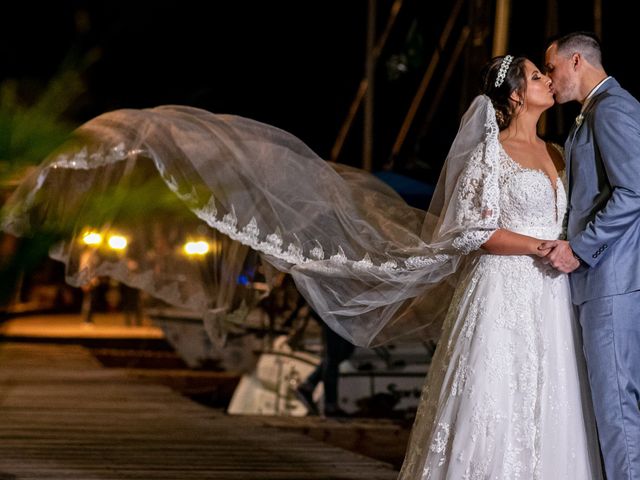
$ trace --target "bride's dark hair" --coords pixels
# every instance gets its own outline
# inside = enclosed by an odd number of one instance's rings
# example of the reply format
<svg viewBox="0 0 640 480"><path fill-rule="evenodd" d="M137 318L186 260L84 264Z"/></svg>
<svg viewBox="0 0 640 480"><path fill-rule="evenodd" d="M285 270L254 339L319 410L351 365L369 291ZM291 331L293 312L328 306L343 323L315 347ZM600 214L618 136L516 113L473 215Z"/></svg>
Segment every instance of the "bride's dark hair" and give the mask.
<svg viewBox="0 0 640 480"><path fill-rule="evenodd" d="M511 122L515 114L518 105L514 100L510 99L510 95L515 91L524 97L526 93L526 74L524 66L526 58L521 56L513 58L505 74L504 80L497 88L495 85L497 77L503 62L504 56L497 56L492 59L483 67L481 75L481 91L490 98L496 112L496 119L500 130L507 128Z"/></svg>

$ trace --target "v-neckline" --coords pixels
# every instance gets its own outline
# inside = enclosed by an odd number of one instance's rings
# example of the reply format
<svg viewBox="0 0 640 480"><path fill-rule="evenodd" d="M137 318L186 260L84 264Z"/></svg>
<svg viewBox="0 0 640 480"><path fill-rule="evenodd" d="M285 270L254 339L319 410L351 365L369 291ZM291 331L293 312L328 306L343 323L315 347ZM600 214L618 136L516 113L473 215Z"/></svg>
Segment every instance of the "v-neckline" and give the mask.
<svg viewBox="0 0 640 480"><path fill-rule="evenodd" d="M559 202L558 193L558 182L562 182L560 174L556 169L556 178L554 182L548 174L543 170L538 168L526 167L521 164L511 157L511 156L506 150L500 141L498 143L500 148L509 161L513 163L517 168L523 171L528 171L538 173L544 176L554 195L555 218L557 223L559 221L558 200Z"/></svg>
<svg viewBox="0 0 640 480"><path fill-rule="evenodd" d="M556 202L557 204L558 183L561 179L560 172L556 171L556 176L555 181L548 175L546 171L538 168L527 167L518 162L508 153L504 147L501 142L498 142L500 147L502 151L509 160L517 167L522 170L526 171L530 171L537 172L545 176L556 197Z"/></svg>

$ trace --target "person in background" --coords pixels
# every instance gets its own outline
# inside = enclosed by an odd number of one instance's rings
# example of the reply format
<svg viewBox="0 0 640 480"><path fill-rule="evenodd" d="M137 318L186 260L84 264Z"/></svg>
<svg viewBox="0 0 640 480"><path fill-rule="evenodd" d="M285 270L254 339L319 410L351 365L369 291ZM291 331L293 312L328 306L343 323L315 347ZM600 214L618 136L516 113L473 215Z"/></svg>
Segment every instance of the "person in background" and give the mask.
<svg viewBox="0 0 640 480"><path fill-rule="evenodd" d="M303 307L309 308L309 315L316 320L322 328L323 348L321 361L314 370L295 390L296 397L305 405L310 415L320 415L320 410L313 398L313 393L321 381L324 389L324 396L322 413L327 417L347 417L347 413L339 407L339 370L340 364L351 356L355 349L354 345L336 333L319 317L315 311L308 306L301 296L298 305L289 318L297 315Z"/></svg>

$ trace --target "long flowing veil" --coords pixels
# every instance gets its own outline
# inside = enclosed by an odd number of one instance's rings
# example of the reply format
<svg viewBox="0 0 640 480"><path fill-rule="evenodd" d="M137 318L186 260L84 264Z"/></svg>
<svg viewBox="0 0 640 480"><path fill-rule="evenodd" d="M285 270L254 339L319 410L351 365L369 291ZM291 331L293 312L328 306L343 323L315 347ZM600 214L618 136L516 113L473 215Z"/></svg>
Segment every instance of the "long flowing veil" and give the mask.
<svg viewBox="0 0 640 480"><path fill-rule="evenodd" d="M207 313L236 304L247 294L238 278L265 274L267 265L291 274L301 294L333 329L355 344L372 346L403 335L437 336L461 266L497 226L497 127L490 99L481 96L475 99L463 118L428 211L411 208L391 188L367 172L324 161L297 138L277 128L237 116L214 114L190 107L166 106L143 110L120 110L104 114L79 127L69 145L51 155L21 184L4 207L2 228L20 236L54 223L68 225L72 234L53 249L52 256L66 264L67 282L77 286L98 275L108 275L176 306ZM126 248L115 250L93 245L87 239L97 231L104 235L116 233L126 241ZM189 255L184 246L186 242L207 246L203 255Z"/></svg>

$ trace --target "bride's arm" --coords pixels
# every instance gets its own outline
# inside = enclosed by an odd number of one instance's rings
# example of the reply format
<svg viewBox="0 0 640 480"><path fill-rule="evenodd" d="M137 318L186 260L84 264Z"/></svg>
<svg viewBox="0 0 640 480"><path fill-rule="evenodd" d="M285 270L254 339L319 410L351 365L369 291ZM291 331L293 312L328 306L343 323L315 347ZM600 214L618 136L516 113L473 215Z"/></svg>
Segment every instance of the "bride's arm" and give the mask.
<svg viewBox="0 0 640 480"><path fill-rule="evenodd" d="M500 255L535 255L543 258L550 250L539 250L538 247L542 244L542 240L532 237L512 232L508 230L498 229L491 236L481 247L484 250L491 254Z"/></svg>

